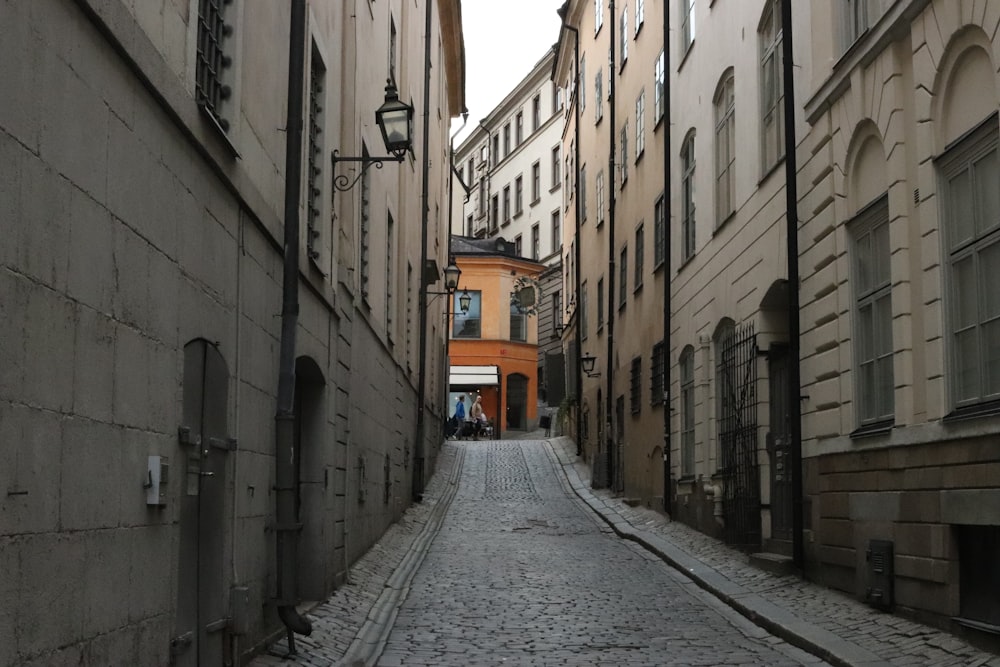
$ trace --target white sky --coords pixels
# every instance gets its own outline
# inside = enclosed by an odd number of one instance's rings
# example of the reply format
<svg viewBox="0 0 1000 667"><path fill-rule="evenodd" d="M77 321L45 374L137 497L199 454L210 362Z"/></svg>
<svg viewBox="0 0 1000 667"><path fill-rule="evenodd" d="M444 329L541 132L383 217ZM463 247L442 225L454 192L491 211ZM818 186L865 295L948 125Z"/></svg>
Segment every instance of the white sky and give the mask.
<svg viewBox="0 0 1000 667"><path fill-rule="evenodd" d="M564 0L462 0L462 13L466 63L466 106L469 111L468 125L455 140L456 146L530 71L559 37L560 20L556 12ZM458 117L451 128L454 133L461 125L462 121Z"/></svg>

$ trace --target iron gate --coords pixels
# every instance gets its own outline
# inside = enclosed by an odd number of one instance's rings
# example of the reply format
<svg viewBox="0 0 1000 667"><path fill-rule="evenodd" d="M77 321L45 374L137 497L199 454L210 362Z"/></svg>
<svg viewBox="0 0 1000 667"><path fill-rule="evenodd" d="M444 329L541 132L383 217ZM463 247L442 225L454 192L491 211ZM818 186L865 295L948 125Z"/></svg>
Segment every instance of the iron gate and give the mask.
<svg viewBox="0 0 1000 667"><path fill-rule="evenodd" d="M761 544L759 467L757 462L756 337L752 323L736 328L720 340L720 358L718 362L719 398L720 473L723 479L724 536L727 544L746 550L758 550Z"/></svg>

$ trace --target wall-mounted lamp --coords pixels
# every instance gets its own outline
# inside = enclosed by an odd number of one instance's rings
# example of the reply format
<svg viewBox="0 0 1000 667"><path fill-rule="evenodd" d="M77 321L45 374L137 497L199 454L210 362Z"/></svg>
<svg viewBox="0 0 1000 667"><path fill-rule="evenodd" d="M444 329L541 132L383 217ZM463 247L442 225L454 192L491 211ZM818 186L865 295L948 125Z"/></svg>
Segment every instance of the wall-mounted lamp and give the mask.
<svg viewBox="0 0 1000 667"><path fill-rule="evenodd" d="M357 176L352 180L346 175L334 175L334 189L343 192L349 190L357 183L368 168L373 164L381 170L384 161L402 162L412 145L412 120L414 111L413 107L399 100L395 84L389 79L385 89L385 101L375 112L375 120L381 132L384 144L390 156L341 157L337 151L333 151L332 162L335 173L338 162L359 162L363 165Z"/></svg>
<svg viewBox="0 0 1000 667"><path fill-rule="evenodd" d="M580 360L581 368L588 377L600 377L600 373L594 373L593 371L597 360L595 356L587 354L581 357Z"/></svg>
<svg viewBox="0 0 1000 667"><path fill-rule="evenodd" d="M462 294L459 297L459 301L460 309L463 314L467 314L470 309L471 305L472 298L469 294L467 290L464 290Z"/></svg>

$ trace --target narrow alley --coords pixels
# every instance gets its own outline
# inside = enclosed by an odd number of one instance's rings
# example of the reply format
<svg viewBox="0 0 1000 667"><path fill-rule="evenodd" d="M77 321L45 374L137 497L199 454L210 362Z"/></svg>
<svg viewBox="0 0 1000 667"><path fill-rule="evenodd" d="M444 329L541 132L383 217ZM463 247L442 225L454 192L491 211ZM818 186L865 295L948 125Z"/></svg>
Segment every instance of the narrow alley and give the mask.
<svg viewBox="0 0 1000 667"><path fill-rule="evenodd" d="M254 662L253 667L359 665L401 666L536 665L823 665L827 664L1000 665L1000 658L979 651L940 632L873 611L828 589L726 562L740 557L720 544L698 553L697 535L680 524L664 524L656 514L595 496L586 483L587 469L575 459L568 439L448 442L424 503L414 507L352 571L349 585L310 613L315 629L312 637L296 637L296 655L289 656L284 640ZM744 602L744 615L755 610L780 634L828 659L824 661L755 625L737 611L725 592ZM675 541L660 554L651 535L665 526L676 527L693 542ZM688 565L670 556L669 550L690 552ZM594 506L619 510L617 518ZM821 623L808 613L830 616ZM780 584L787 597L771 589Z"/></svg>

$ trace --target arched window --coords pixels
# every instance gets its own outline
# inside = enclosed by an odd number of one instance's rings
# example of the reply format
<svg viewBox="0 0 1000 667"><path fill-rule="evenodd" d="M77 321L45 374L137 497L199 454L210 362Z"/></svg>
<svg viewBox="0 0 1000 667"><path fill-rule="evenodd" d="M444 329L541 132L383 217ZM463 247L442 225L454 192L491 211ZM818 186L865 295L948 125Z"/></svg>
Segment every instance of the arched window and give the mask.
<svg viewBox="0 0 1000 667"><path fill-rule="evenodd" d="M780 6L780 0L768 0L758 30L760 55L761 147L762 172L767 173L784 155L783 85L782 74L782 30Z"/></svg>
<svg viewBox="0 0 1000 667"><path fill-rule="evenodd" d="M695 212L694 189L695 162L694 145L695 136L693 130L685 139L681 151L682 185L681 214L681 232L682 236L681 258L684 262L694 256L695 249Z"/></svg>
<svg viewBox="0 0 1000 667"><path fill-rule="evenodd" d="M715 171L716 227L721 226L734 211L735 203L735 104L733 71L730 69L723 78L718 88L714 99L715 119Z"/></svg>

